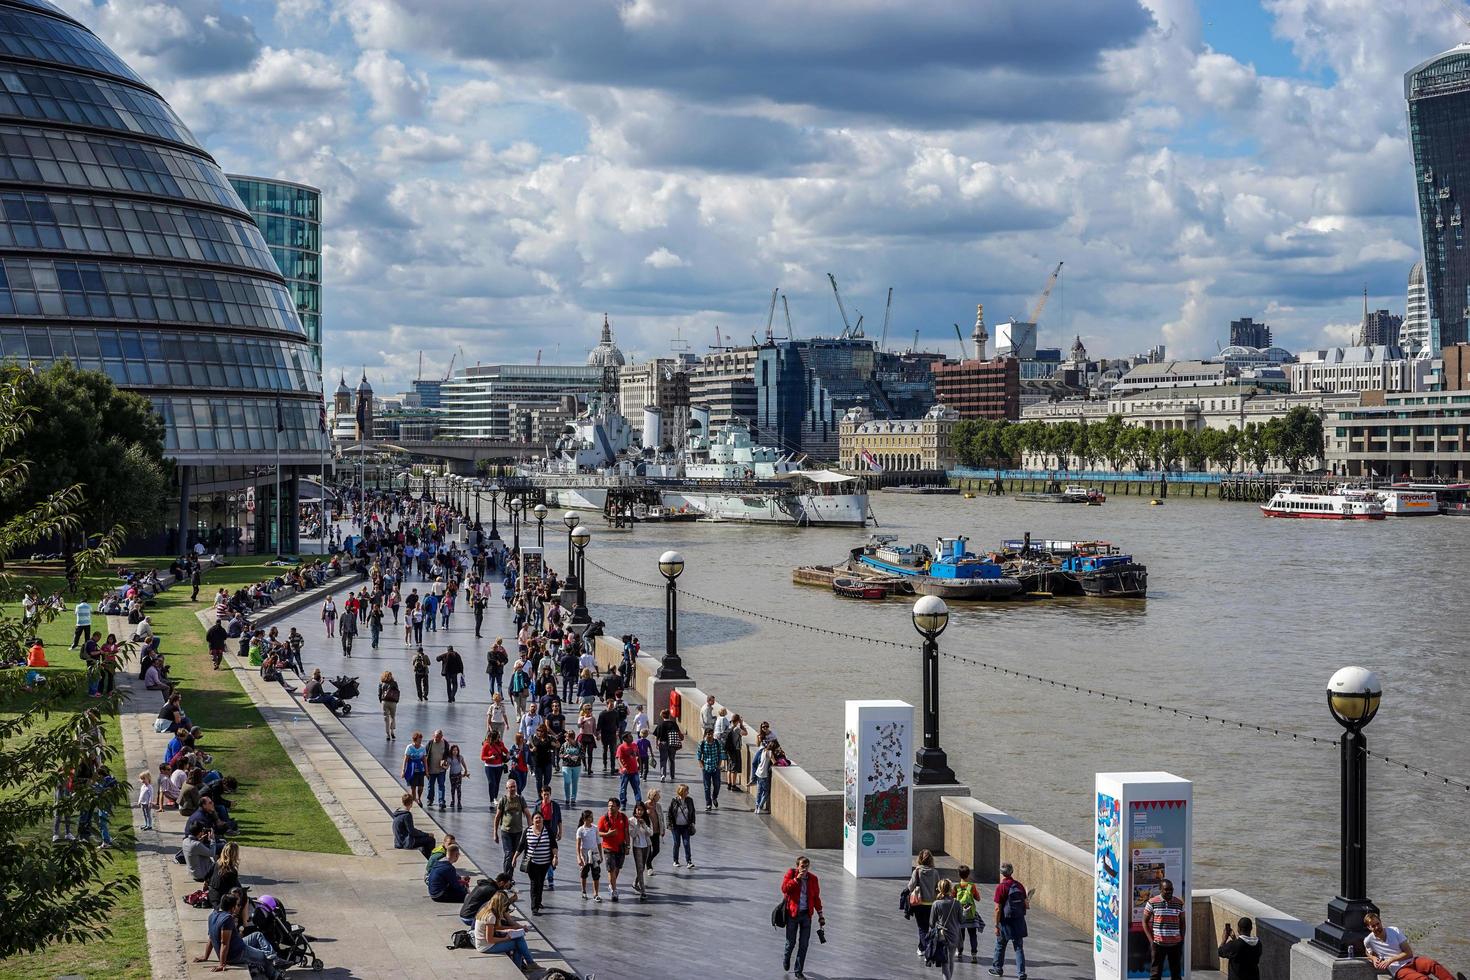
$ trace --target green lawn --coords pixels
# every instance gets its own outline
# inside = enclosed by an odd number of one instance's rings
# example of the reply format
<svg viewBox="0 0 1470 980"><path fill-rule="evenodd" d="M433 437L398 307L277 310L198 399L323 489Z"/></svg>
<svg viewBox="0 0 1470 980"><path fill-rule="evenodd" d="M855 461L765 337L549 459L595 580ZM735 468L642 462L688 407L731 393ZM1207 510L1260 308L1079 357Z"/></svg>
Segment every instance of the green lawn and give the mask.
<svg viewBox="0 0 1470 980"><path fill-rule="evenodd" d="M241 826L236 840L243 845L346 854L348 846L230 670L212 670L196 611L208 603L219 586L230 589L265 578L267 557L248 557L206 572L198 603L190 603L188 587L175 586L161 595L150 614L191 717L205 730L205 743L222 770L241 781L232 813ZM109 921L110 937L83 944L70 944L0 962L0 976L22 980L47 980L64 974L141 980L151 976L141 896L135 888L118 903ZM82 671L78 653L67 650L75 620L66 612L40 630L53 671ZM131 844L130 818L121 814L113 820L116 849L111 852L110 875L137 875L137 863ZM37 585L43 596L63 585L59 577L26 576L23 562L9 568L17 577ZM98 575L83 582L83 592L94 605L101 586L117 581L112 575ZM131 567L167 567L166 558L121 562ZM105 719L111 744L121 746L118 719ZM117 771L118 778L135 779L137 773ZM105 633L105 618L95 617L96 627Z"/></svg>

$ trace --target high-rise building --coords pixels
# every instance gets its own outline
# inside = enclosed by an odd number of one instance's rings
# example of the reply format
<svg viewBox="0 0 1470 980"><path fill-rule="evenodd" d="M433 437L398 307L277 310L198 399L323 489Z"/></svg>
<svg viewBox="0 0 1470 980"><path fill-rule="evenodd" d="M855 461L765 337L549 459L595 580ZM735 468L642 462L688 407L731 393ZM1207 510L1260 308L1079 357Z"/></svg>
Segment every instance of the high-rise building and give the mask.
<svg viewBox="0 0 1470 980"><path fill-rule="evenodd" d="M1367 312L1362 332L1363 346L1375 346L1398 347L1403 323L1403 318L1393 314L1385 309Z"/></svg>
<svg viewBox="0 0 1470 980"><path fill-rule="evenodd" d="M689 372L689 404L709 407L711 427L721 427L738 418L746 422L754 439L758 435L755 372L759 349L753 346L715 351L706 355ZM668 432L667 420L664 429Z"/></svg>
<svg viewBox="0 0 1470 980"><path fill-rule="evenodd" d="M605 378L603 365L492 365L468 367L456 373L441 385L443 420L439 430L442 437L460 439L485 439L503 442L523 441L517 436L527 431L526 424L516 421L535 408L560 409L565 395L583 400L602 389Z"/></svg>
<svg viewBox="0 0 1470 980"><path fill-rule="evenodd" d="M176 462L174 536L169 551L199 539L209 547L296 550L297 478L316 472L327 442L321 430L321 374L289 289L259 229L215 161L160 96L83 25L45 0L0 0L0 266L0 357L41 366L60 360L107 373L121 386L148 397L165 424L165 454ZM281 461L283 541L272 539L276 453Z"/></svg>
<svg viewBox="0 0 1470 980"><path fill-rule="evenodd" d="M1237 320L1231 321L1229 329L1229 345L1234 346L1239 346L1263 349L1272 347L1272 339L1271 330L1268 325L1254 322L1251 317L1244 317Z"/></svg>
<svg viewBox="0 0 1470 980"><path fill-rule="evenodd" d="M789 452L801 451L822 460L836 460L839 450L839 421L851 408L860 407L883 419L921 417L933 404L933 377L928 368L937 355L922 358L879 351L873 341L861 338L816 338L808 340L785 340L758 348L755 379L758 433L762 442Z"/></svg>
<svg viewBox="0 0 1470 980"><path fill-rule="evenodd" d="M1430 345L1430 334L1427 291L1423 262L1418 262L1412 267L1408 281L1405 317L1399 332L1399 343L1407 355L1413 357L1434 356L1434 349Z"/></svg>
<svg viewBox="0 0 1470 980"><path fill-rule="evenodd" d="M935 401L956 412L961 419L1018 419L1020 415L1020 361L1014 358L1000 357L988 360L947 361L933 366Z"/></svg>
<svg viewBox="0 0 1470 980"><path fill-rule="evenodd" d="M411 383L412 390L418 397L419 407L426 409L438 409L442 407L442 400L441 389L444 382L440 379L416 378Z"/></svg>
<svg viewBox="0 0 1470 980"><path fill-rule="evenodd" d="M293 182L232 174L227 177L263 234L275 262L287 282L304 329L313 347L317 369L322 367L321 234L321 192L317 188Z"/></svg>
<svg viewBox="0 0 1470 980"><path fill-rule="evenodd" d="M642 430L645 408L656 407L662 412L662 439L676 445L681 441L687 426L690 401L687 365L681 358L663 357L619 368L619 404L621 412L635 429Z"/></svg>
<svg viewBox="0 0 1470 980"><path fill-rule="evenodd" d="M1462 204L1470 199L1470 155L1463 151L1470 142L1470 44L1463 44L1426 61L1406 73L1404 83L1423 248L1429 323L1428 347L1432 351L1467 340L1467 314L1470 310L1470 253L1465 240Z"/></svg>

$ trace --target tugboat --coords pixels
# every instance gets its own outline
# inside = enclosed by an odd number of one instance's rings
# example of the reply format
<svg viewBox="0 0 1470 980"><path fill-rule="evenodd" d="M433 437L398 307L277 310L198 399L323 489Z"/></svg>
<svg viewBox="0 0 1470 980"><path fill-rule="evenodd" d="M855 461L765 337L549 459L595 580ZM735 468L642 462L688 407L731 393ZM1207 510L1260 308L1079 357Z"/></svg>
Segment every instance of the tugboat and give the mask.
<svg viewBox="0 0 1470 980"><path fill-rule="evenodd" d="M1034 539L1028 534L1024 539L1003 541L1000 555L1007 572L1021 580L1028 590L1058 596L1080 596L1114 598L1145 598L1147 591L1147 567L1108 542Z"/></svg>
<svg viewBox="0 0 1470 980"><path fill-rule="evenodd" d="M1147 570L1145 565L1134 562L1133 557L1110 548L1107 552L1080 553L1064 559L1060 571L1054 575L1054 580L1074 582L1085 596L1103 598L1145 598L1147 594Z"/></svg>
<svg viewBox="0 0 1470 980"><path fill-rule="evenodd" d="M949 599L974 600L1005 599L1021 591L1022 583L1017 579L1006 575L1001 565L990 559L966 551L967 536L938 537L934 552L922 544L898 547L895 536L874 534L866 546L852 550L849 566L852 570L875 569L886 574L895 575L912 584L915 593Z"/></svg>

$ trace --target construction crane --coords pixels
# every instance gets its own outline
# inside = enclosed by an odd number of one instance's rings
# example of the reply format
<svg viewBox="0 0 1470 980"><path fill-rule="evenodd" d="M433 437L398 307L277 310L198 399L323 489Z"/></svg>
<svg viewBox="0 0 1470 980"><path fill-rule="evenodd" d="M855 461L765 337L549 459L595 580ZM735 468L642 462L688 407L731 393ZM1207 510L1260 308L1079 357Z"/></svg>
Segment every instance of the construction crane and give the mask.
<svg viewBox="0 0 1470 980"><path fill-rule="evenodd" d="M919 339L919 330L915 328L914 334L914 338L908 353L912 354L916 352Z"/></svg>
<svg viewBox="0 0 1470 980"><path fill-rule="evenodd" d="M893 292L893 288L889 286L882 330L878 349L882 350L886 344L886 336L890 323L891 305Z"/></svg>
<svg viewBox="0 0 1470 980"><path fill-rule="evenodd" d="M458 356L458 351L452 357L443 379L444 381L448 381L452 375L453 368L455 361Z"/></svg>
<svg viewBox="0 0 1470 980"><path fill-rule="evenodd" d="M1038 325L1043 311L1050 295L1057 281L1064 263L1060 261L1048 279L1030 318L1030 322L1034 325Z"/></svg>
<svg viewBox="0 0 1470 980"><path fill-rule="evenodd" d="M786 323L788 330L787 340L794 340L794 337L789 310L789 305L786 296L783 292L781 297L784 310Z"/></svg>
<svg viewBox="0 0 1470 980"><path fill-rule="evenodd" d="M765 340L768 345L775 343L772 330L775 307L779 292L779 287L773 289L768 311L768 316L765 331Z"/></svg>
<svg viewBox="0 0 1470 980"><path fill-rule="evenodd" d="M834 275L829 272L828 275L844 325L844 328L839 339L847 338L852 333L853 329L852 325L849 321L846 311L840 296L837 282Z"/></svg>
<svg viewBox="0 0 1470 980"><path fill-rule="evenodd" d="M536 355L535 363L538 368L541 364L542 356L542 349L538 349Z"/></svg>
<svg viewBox="0 0 1470 980"><path fill-rule="evenodd" d="M966 353L965 342L962 330L958 323L953 323L960 345L960 360L963 361L966 359Z"/></svg>

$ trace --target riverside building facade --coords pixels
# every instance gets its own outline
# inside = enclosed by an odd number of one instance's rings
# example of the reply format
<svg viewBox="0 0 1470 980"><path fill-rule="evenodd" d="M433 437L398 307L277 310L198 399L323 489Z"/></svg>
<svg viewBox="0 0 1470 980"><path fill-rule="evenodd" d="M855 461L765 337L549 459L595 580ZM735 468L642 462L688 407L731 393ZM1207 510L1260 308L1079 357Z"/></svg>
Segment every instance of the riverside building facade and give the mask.
<svg viewBox="0 0 1470 980"><path fill-rule="evenodd" d="M1405 75L1404 86L1424 258L1424 276L1428 301L1428 349L1432 351L1468 340L1466 315L1470 315L1470 248L1466 244L1464 204L1470 203L1470 159L1462 151L1470 140L1470 44L1463 43L1416 66Z"/></svg>
<svg viewBox="0 0 1470 980"><path fill-rule="evenodd" d="M156 542L161 551L199 540L212 547L295 551L298 479L317 472L327 445L320 426L321 390L317 357L287 283L257 225L218 165L161 97L81 23L44 0L0 0L0 267L0 357L40 366L62 359L109 374L119 385L148 397L165 423L165 453L176 462L173 540ZM272 540L276 452L282 464L283 541Z"/></svg>
<svg viewBox="0 0 1470 980"><path fill-rule="evenodd" d="M262 232L273 259L285 278L304 330L312 346L318 371L322 365L321 223L321 193L319 189L295 182L239 175L228 175L229 180Z"/></svg>

